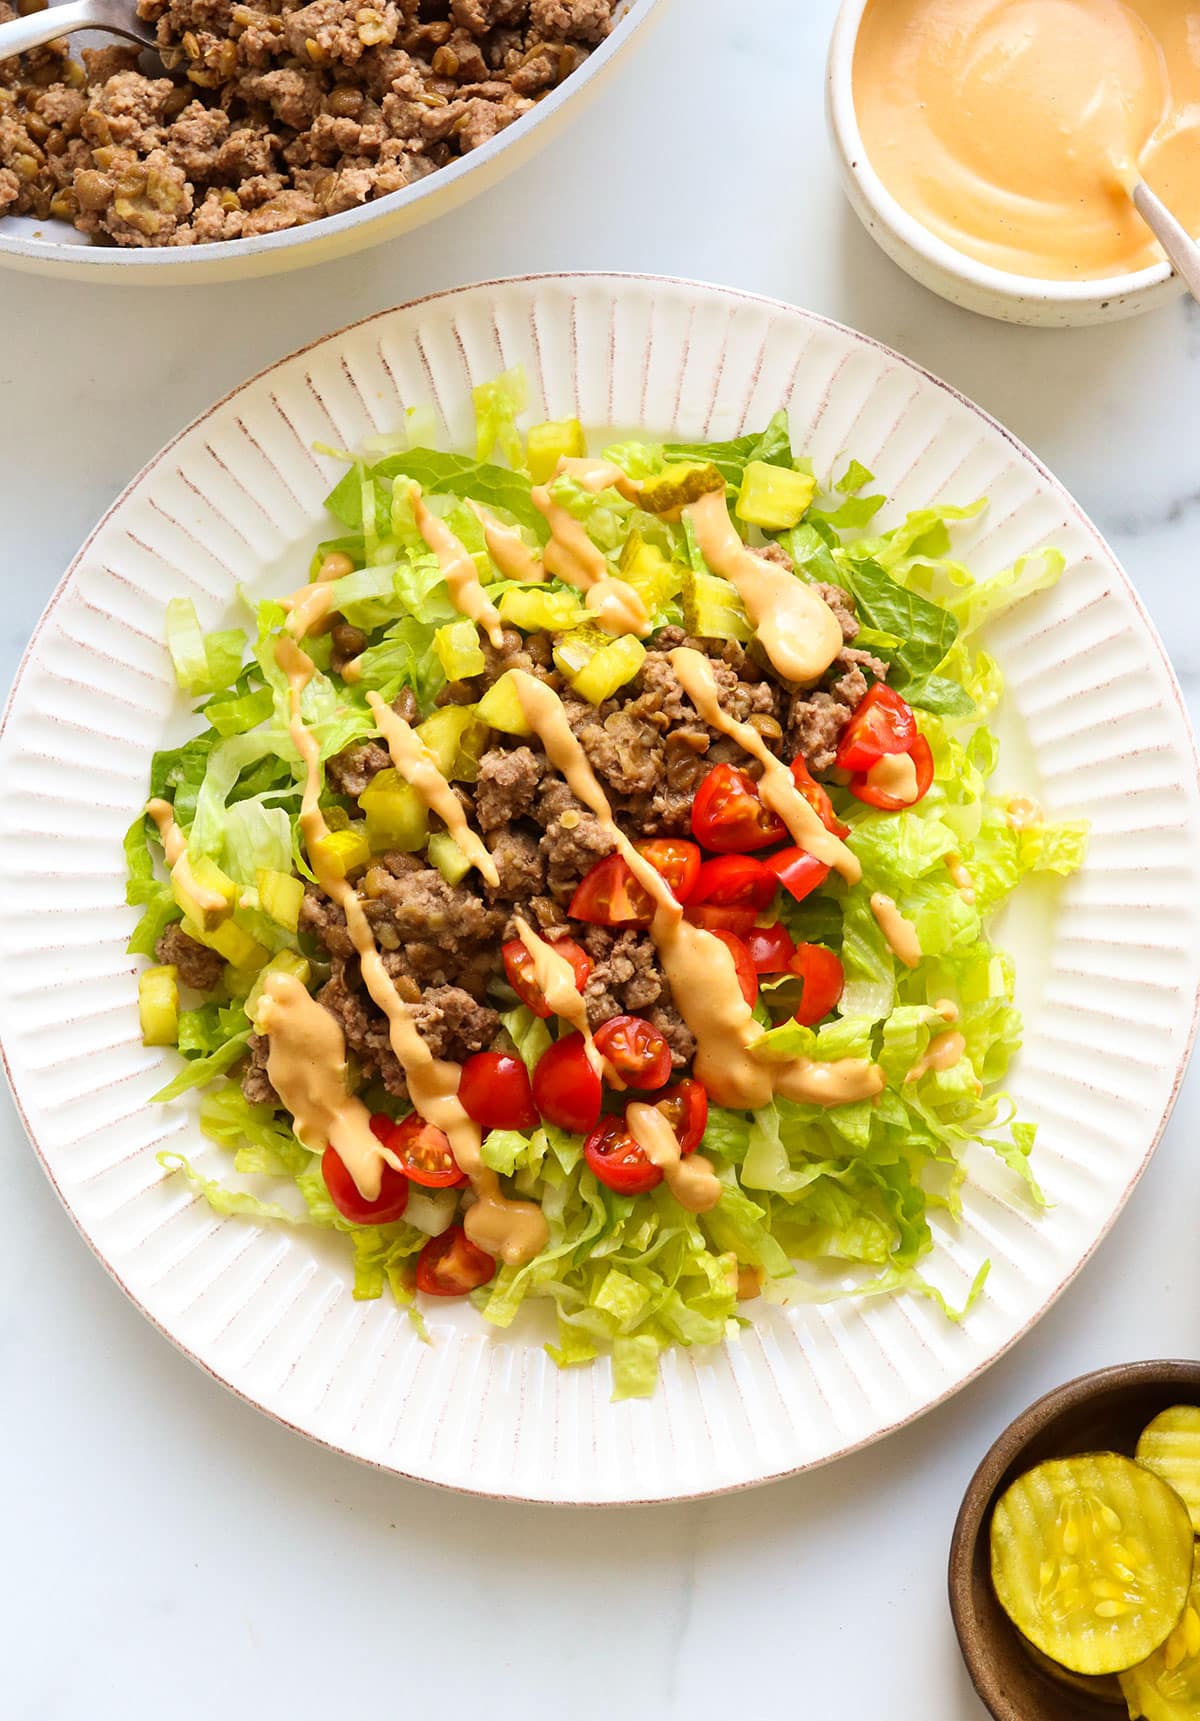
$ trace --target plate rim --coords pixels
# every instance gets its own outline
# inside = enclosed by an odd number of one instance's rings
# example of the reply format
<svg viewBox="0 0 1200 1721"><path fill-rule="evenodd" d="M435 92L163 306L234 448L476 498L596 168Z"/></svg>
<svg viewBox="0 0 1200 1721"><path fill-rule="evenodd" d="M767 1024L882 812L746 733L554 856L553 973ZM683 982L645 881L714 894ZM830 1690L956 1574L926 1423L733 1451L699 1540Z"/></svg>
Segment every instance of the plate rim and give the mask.
<svg viewBox="0 0 1200 1721"><path fill-rule="evenodd" d="M1162 638L1124 565L1076 498L1027 445L988 411L948 381L876 337L826 315L771 295L693 278L641 271L563 270L487 278L423 294L342 325L277 358L223 393L180 429L142 465L96 521L51 592L19 661L0 716L2 742L43 632L98 535L126 501L182 440L236 397L292 361L374 323L442 300L487 290L573 283L634 283L716 295L730 302L758 305L821 326L868 347L935 386L1001 436L1059 498L1117 575L1160 659L1187 738L1191 768L1200 789L1200 747L1180 685ZM1187 1074L1200 1026L1200 970L1198 966L1189 1023L1164 1105L1142 1158L1133 1169L1101 1229L1048 1296L1016 1331L953 1383L914 1410L824 1455L752 1478L679 1492L610 1500L533 1497L415 1474L396 1464L355 1451L305 1427L243 1389L195 1351L148 1308L90 1236L63 1191L36 1136L17 1088L6 1046L0 1037L0 1061L17 1115L43 1172L74 1226L97 1260L141 1315L187 1359L249 1407L326 1450L390 1476L449 1493L530 1505L596 1510L672 1504L726 1496L811 1472L869 1447L926 1416L963 1391L1011 1351L1049 1311L1086 1266L1120 1217L1163 1137Z"/></svg>

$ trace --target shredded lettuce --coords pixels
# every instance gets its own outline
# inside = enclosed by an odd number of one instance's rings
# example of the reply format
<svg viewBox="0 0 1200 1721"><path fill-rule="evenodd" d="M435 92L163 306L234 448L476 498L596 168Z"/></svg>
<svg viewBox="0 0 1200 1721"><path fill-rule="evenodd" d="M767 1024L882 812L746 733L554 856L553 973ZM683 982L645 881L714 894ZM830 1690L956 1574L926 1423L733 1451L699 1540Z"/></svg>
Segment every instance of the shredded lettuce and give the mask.
<svg viewBox="0 0 1200 1721"><path fill-rule="evenodd" d="M1088 832L1077 820L1012 827L993 783L1000 745L987 723L1003 692L1001 670L976 639L984 624L1060 577L1064 558L1048 548L978 582L954 555L954 529L976 517L984 502L927 506L880 532L873 473L849 459L795 527L778 535L800 578L841 586L854 601L860 646L886 663L889 683L915 706L934 761L934 786L913 809L880 813L830 785L865 876L852 888L834 874L801 904L787 898L778 910L792 937L837 951L847 982L838 1010L815 1029L772 1017L795 979L765 977L760 993L761 1055L770 1060L866 1058L880 1064L888 1084L878 1097L829 1109L780 1098L754 1112L711 1106L704 1146L723 1187L719 1204L700 1217L681 1209L665 1187L627 1198L599 1183L586 1163L583 1139L553 1126L488 1133L482 1157L511 1193L540 1203L550 1240L531 1263L500 1267L472 1299L488 1324L507 1329L529 1303L553 1313L552 1359L566 1369L610 1355L615 1398L649 1395L668 1347L719 1344L740 1322L739 1273L772 1302L909 1291L961 1319L984 1289L987 1261L949 1296L925 1277L933 1213L959 1213L967 1144L981 1142L1011 1171L1015 1198L1045 1204L1036 1176L1035 1125L1017 1117L1003 1085L1022 1038L1011 960L989 940L988 919L1032 873L1066 876L1082 864ZM308 641L318 668L303 690L300 709L324 759L375 732L366 692L392 700L409 688L426 714L445 685L479 674L485 653L459 616L413 516L413 481L461 540L497 601L511 582L496 581L473 502L545 543L547 524L533 502L518 421L527 404L524 376L511 372L475 391L475 455L431 448L433 415L414 409L402 434L373 439L327 497L336 528L313 562L338 549L354 564L331 591L336 612L366 635L353 683L336 672L328 635ZM172 801L193 858L211 857L240 887L234 922L270 952L299 942L260 911L256 881L263 870L310 877L297 829L302 769L290 732L290 692L274 653L286 612L275 600L250 605L258 628L249 661L240 631L204 634L187 599L168 608L168 643L181 686L201 703L202 732L153 758L150 791ZM179 1015L180 1069L156 1100L200 1089L199 1124L239 1176L292 1185L290 1203L206 1177L179 1153L160 1158L220 1214L333 1230L348 1238L355 1298L391 1295L415 1316L413 1256L455 1219L455 1190L414 1193L410 1219L380 1227L351 1225L332 1204L316 1156L299 1143L284 1112L246 1100L236 1076L252 1032L243 1003L254 975L226 968L216 992ZM560 474L550 488L614 568L668 573L654 593L655 627L678 622L706 637L748 642L752 633L734 588L705 567L689 523L652 516L611 488L596 493ZM710 461L734 489L752 460L810 473L781 411L760 432L711 443L617 442L606 455L636 479L682 461ZM128 948L150 957L163 928L179 917L152 822L137 817L126 835L127 900L141 911ZM493 980L504 1039L532 1072L556 1032ZM914 971L898 963L869 906L873 892L887 892L916 927L924 956ZM942 1069L928 1058L935 1039L961 1033L963 1055ZM333 824L358 817L351 798L326 788L322 801ZM370 1109L397 1110L379 1082L360 1090ZM951 877L951 859L971 874L973 900Z"/></svg>

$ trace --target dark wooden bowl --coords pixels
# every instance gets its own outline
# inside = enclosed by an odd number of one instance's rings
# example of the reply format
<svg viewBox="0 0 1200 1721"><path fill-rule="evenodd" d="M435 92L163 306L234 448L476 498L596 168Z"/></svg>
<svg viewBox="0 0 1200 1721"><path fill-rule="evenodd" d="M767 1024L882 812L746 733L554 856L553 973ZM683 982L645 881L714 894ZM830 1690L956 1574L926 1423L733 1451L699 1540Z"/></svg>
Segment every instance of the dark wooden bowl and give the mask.
<svg viewBox="0 0 1200 1721"><path fill-rule="evenodd" d="M994 1593L990 1573L990 1527L994 1503L1012 1481L1039 1462L1086 1451L1109 1450L1132 1456L1141 1429L1158 1413L1176 1403L1200 1403L1200 1361L1143 1361L1117 1366L1082 1376L1039 1399L1010 1425L990 1449L968 1487L954 1530L949 1561L949 1601L962 1653L975 1688L996 1721L1120 1721L1126 1713L1116 1681L1083 1681L1077 1690L1035 1662L1033 1654L1002 1609Z"/></svg>

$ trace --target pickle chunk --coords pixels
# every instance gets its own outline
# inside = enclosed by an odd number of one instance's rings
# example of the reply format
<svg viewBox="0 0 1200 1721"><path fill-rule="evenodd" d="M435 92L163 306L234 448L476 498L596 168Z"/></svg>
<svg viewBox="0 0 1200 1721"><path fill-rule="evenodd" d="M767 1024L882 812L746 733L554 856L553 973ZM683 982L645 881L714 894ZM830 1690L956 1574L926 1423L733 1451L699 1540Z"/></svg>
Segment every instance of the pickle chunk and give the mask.
<svg viewBox="0 0 1200 1721"><path fill-rule="evenodd" d="M1165 1410L1151 1421L1140 1436L1135 1453L1137 1461L1163 1479L1180 1495L1188 1509L1194 1531L1200 1534L1200 1406L1178 1405Z"/></svg>
<svg viewBox="0 0 1200 1721"><path fill-rule="evenodd" d="M991 1569L997 1597L1016 1626L1035 1647L1072 1672L1093 1675L1123 1672L1144 1660L1163 1644L1182 1616L1192 1576L1193 1534L1186 1506L1172 1488L1128 1458L1112 1453L1096 1453L1043 1463L1018 1479L996 1504L991 1531Z"/></svg>
<svg viewBox="0 0 1200 1721"><path fill-rule="evenodd" d="M1144 1717L1146 1721L1194 1721L1200 1713L1200 1582L1194 1582L1182 1617L1163 1645L1141 1664L1120 1676L1120 1683L1131 1717Z"/></svg>

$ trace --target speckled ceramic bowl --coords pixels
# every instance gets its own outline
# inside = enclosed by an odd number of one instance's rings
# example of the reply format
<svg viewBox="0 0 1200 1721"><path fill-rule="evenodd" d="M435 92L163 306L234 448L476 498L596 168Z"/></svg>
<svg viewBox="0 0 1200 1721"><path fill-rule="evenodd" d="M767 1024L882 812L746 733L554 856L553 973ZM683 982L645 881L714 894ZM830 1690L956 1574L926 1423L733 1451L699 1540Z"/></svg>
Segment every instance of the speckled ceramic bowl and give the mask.
<svg viewBox="0 0 1200 1721"><path fill-rule="evenodd" d="M1012 274L979 262L949 245L909 214L888 190L867 157L855 111L852 82L854 51L867 0L843 0L832 38L827 71L827 114L834 146L849 201L869 233L892 260L923 285L959 306L1003 320L1033 326L1059 327L1088 325L1139 314L1182 294L1185 286L1166 263L1111 278L1080 281L1046 280Z"/></svg>
<svg viewBox="0 0 1200 1721"><path fill-rule="evenodd" d="M1014 1480L1040 1462L1087 1451L1106 1450L1133 1454L1139 1434L1149 1421L1174 1403L1200 1403L1200 1363L1187 1361L1143 1361L1110 1367L1078 1378L1040 1398L1008 1427L990 1449L968 1487L954 1531L949 1562L949 1592L954 1624L968 1670L980 1697L996 1721L1124 1721L1126 1710L1116 1679L1088 1679L1069 1684L1071 1676L1050 1671L1048 1663L1039 1662L1000 1606L990 1576L990 1528L994 1503Z"/></svg>
<svg viewBox="0 0 1200 1721"><path fill-rule="evenodd" d="M143 285L184 285L277 273L353 253L401 234L487 190L552 139L597 89L619 58L644 42L650 23L661 14L663 0L622 0L613 32L572 76L538 102L534 109L482 146L403 190L305 226L256 237L187 247L125 248L95 245L64 223L13 217L0 222L0 265L64 279Z"/></svg>

